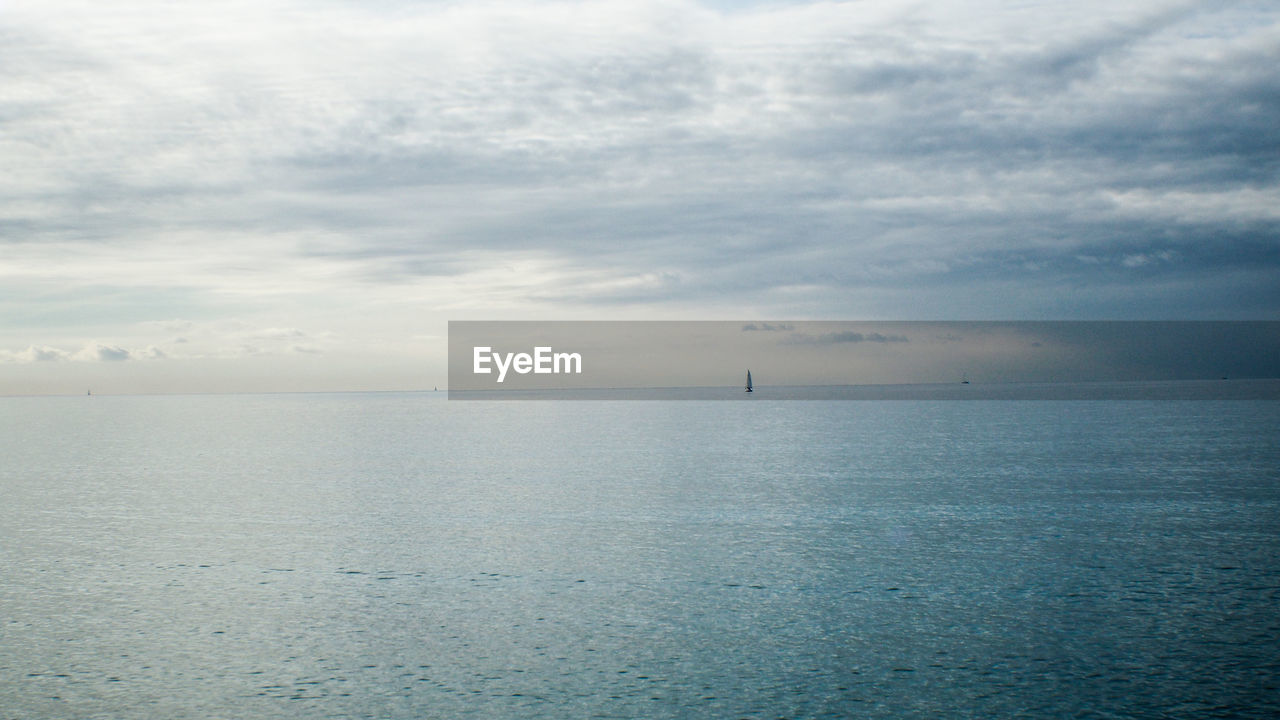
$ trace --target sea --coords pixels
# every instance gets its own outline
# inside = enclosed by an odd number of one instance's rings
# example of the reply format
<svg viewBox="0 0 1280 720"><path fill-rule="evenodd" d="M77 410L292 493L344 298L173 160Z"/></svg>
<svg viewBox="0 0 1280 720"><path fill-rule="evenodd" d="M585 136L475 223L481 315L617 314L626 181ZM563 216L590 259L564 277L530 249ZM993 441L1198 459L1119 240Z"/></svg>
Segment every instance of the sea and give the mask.
<svg viewBox="0 0 1280 720"><path fill-rule="evenodd" d="M1280 710L1280 401L1245 397L1125 398L954 399L716 400L456 401L428 392L0 398L0 719L261 718L1273 718Z"/></svg>

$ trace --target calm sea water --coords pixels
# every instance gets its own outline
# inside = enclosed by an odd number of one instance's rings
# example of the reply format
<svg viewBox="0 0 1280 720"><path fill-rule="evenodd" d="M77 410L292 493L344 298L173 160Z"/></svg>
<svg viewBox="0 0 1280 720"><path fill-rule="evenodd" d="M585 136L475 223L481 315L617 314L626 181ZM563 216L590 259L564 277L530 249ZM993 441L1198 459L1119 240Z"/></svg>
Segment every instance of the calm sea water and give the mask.
<svg viewBox="0 0 1280 720"><path fill-rule="evenodd" d="M1244 401L525 402L449 403L433 393L0 399L0 718L390 718L1213 717L1273 717L1280 705L1280 402Z"/></svg>

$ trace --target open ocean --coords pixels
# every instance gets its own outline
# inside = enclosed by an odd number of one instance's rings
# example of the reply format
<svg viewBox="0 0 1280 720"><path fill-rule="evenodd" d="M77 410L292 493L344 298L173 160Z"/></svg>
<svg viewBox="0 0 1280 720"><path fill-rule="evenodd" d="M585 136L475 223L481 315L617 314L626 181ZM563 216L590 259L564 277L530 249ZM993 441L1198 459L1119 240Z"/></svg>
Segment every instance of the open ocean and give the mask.
<svg viewBox="0 0 1280 720"><path fill-rule="evenodd" d="M739 718L890 717L1269 718L1280 714L1280 405L1274 400L996 400L447 402L443 393L0 398L0 718Z"/></svg>

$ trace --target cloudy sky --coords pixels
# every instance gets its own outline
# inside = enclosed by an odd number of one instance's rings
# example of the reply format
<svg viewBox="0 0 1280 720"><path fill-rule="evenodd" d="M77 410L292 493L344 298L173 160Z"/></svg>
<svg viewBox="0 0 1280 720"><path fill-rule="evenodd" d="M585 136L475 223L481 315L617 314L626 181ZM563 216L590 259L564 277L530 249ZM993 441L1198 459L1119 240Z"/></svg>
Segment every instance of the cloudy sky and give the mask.
<svg viewBox="0 0 1280 720"><path fill-rule="evenodd" d="M110 2L0 2L0 394L342 389L410 389L444 385L447 320L570 319L1279 319L1280 299L1280 6L1273 2L604 2Z"/></svg>

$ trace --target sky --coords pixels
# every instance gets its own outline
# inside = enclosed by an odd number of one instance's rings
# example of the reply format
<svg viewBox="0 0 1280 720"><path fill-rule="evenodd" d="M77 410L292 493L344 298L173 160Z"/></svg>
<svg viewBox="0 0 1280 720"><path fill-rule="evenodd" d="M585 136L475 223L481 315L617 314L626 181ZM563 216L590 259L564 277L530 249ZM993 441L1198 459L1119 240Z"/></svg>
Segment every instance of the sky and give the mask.
<svg viewBox="0 0 1280 720"><path fill-rule="evenodd" d="M528 2L95 2L0 2L0 394L422 389L445 384L448 320L1276 320L1280 314L1280 5L1273 2Z"/></svg>

